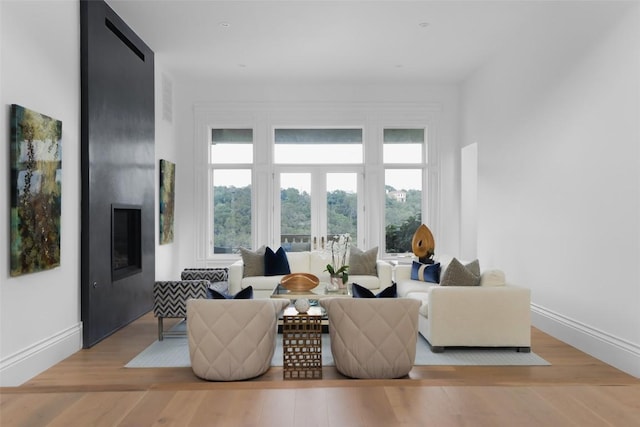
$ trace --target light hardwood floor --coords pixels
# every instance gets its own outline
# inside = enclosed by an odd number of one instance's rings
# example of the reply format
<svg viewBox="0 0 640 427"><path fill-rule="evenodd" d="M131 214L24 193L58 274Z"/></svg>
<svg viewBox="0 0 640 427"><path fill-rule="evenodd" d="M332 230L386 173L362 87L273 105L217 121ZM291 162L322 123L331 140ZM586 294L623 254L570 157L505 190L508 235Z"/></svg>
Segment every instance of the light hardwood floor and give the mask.
<svg viewBox="0 0 640 427"><path fill-rule="evenodd" d="M156 339L156 324L152 314L147 314L92 348L80 351L19 387L0 388L0 426L145 426L158 425L181 426L565 426L640 426L640 381L577 350L533 328L532 347L535 352L550 362L553 366L511 367L415 367L407 378L395 380L353 380L344 378L331 367L323 367L324 380L283 381L281 368L272 368L259 379L230 383L214 383L198 380L189 368L163 369L127 369L122 366Z"/></svg>

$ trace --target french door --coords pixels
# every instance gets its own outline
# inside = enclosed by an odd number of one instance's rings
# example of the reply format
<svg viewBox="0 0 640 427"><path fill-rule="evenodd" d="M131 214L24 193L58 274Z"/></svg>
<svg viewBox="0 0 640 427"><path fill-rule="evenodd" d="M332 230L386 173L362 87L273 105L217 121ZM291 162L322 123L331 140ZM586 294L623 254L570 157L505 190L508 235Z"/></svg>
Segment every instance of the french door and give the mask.
<svg viewBox="0 0 640 427"><path fill-rule="evenodd" d="M353 242L357 243L360 232L364 228L363 219L363 202L358 195L363 183L363 176L361 168L332 167L330 170L325 167L305 166L304 168L286 167L279 168L275 176L275 188L278 194L274 198L274 235L286 251L293 252L324 249L328 241L335 235L349 233Z"/></svg>

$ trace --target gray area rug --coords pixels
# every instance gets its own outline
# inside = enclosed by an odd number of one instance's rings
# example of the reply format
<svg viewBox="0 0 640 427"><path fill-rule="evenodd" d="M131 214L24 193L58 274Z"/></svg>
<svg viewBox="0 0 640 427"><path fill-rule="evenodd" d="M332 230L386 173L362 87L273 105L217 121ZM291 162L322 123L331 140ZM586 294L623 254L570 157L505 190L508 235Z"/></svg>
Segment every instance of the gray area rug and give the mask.
<svg viewBox="0 0 640 427"><path fill-rule="evenodd" d="M433 353L426 339L419 335L417 344L415 365L420 366L430 365L451 366L525 366L550 365L550 363L534 353L518 353L512 348L480 348L447 349L442 353ZM190 367L187 335L181 336L167 337L162 341L156 341L130 361L125 367L130 368L185 367ZM329 334L322 334L322 360L323 366L334 366L330 345ZM277 336L276 347L271 366L283 366L282 341L281 336Z"/></svg>

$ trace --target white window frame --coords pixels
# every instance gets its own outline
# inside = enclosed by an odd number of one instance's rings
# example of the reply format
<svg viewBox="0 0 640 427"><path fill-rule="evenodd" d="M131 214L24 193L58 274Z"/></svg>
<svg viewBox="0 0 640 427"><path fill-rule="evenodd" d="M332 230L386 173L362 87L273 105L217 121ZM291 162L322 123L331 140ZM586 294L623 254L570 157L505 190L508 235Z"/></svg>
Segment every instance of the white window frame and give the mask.
<svg viewBox="0 0 640 427"><path fill-rule="evenodd" d="M363 229L359 225L359 244L366 248L379 246L379 257L385 257L384 182L385 165L382 158L383 128L426 128L427 150L423 150L424 156L428 156L429 164L399 164L387 165L393 168L404 167L415 169L424 166L423 181L423 191L428 192L422 201L422 221L428 223L437 241L440 233L438 201L440 180L439 176L438 131L440 126L441 106L435 103L418 104L414 103L276 103L267 105L260 103L215 103L194 105L194 200L193 213L195 225L195 243L196 265L227 265L240 258L238 254L212 254L209 249L212 224L210 212L211 202L211 180L209 148L212 128L253 128L254 144L252 171L252 230L253 246L267 245L274 246L279 245L279 234L273 226L281 220L276 214L272 198L276 191L273 177L276 169L282 166L273 164L273 129L287 127L362 127L364 131L364 165L357 165L363 172L362 194L358 195L359 203L363 203L363 217L358 219ZM223 166L235 169L241 165L229 164Z"/></svg>

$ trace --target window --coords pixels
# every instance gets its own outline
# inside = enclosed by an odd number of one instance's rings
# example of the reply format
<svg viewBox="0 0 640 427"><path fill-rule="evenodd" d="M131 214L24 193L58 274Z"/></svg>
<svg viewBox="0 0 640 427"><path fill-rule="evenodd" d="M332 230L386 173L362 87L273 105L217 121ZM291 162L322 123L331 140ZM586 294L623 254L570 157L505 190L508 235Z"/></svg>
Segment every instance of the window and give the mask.
<svg viewBox="0 0 640 427"><path fill-rule="evenodd" d="M213 103L194 107L195 138L203 143L195 146L193 226L197 261L206 266L228 265L239 257L239 247L257 248L265 244L275 249L280 246L291 252L323 249L330 238L337 234L350 233L353 244L363 249L379 246L379 257L411 251L411 239L418 225L424 222L438 235L437 212L430 200L436 198L439 179L437 165L428 164L428 155L437 159L436 143L427 135L436 134L442 107L436 104L338 103L330 105L314 103L245 103L233 104Z"/></svg>
<svg viewBox="0 0 640 427"><path fill-rule="evenodd" d="M428 159L422 159L422 155L424 148L424 139L425 129L383 129L383 156L385 164L420 163Z"/></svg>
<svg viewBox="0 0 640 427"><path fill-rule="evenodd" d="M237 253L240 247L252 248L252 184L253 140L253 129L212 129L211 147L210 152L212 202L210 211L213 230L209 251L214 254Z"/></svg>
<svg viewBox="0 0 640 427"><path fill-rule="evenodd" d="M229 164L240 163L251 164L253 161L253 129L212 129L211 147L210 151L211 163L216 164Z"/></svg>
<svg viewBox="0 0 640 427"><path fill-rule="evenodd" d="M327 128L305 129L277 128L274 137L275 146L274 151L274 162L278 164L346 164L363 162L363 133L361 128Z"/></svg>
<svg viewBox="0 0 640 427"><path fill-rule="evenodd" d="M387 253L400 253L411 252L411 242L413 234L422 221L424 178L426 171L426 160L425 129L383 129L383 156L385 167L385 246Z"/></svg>

